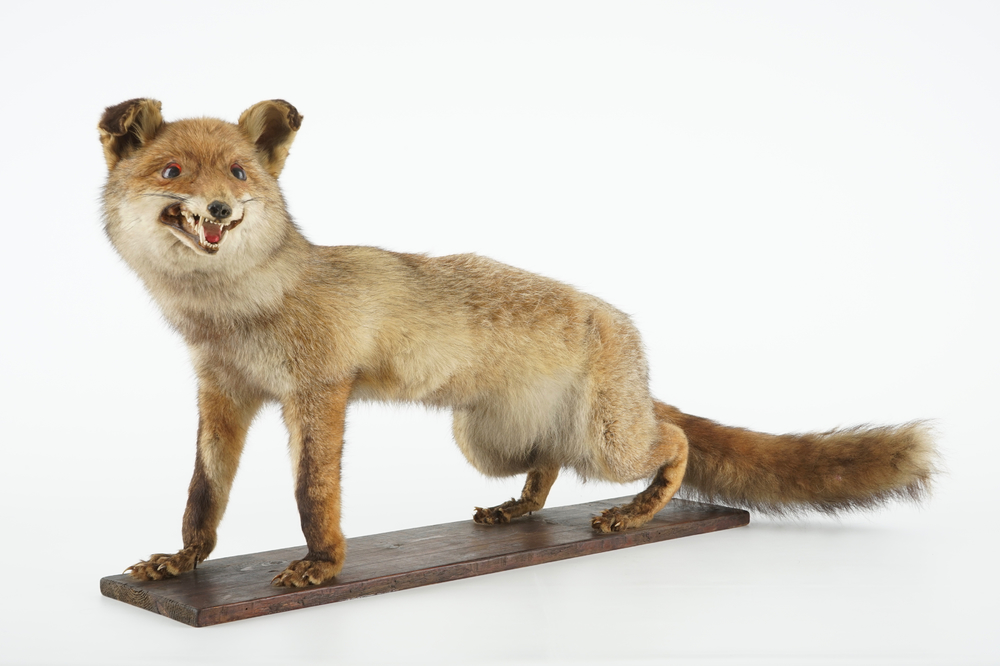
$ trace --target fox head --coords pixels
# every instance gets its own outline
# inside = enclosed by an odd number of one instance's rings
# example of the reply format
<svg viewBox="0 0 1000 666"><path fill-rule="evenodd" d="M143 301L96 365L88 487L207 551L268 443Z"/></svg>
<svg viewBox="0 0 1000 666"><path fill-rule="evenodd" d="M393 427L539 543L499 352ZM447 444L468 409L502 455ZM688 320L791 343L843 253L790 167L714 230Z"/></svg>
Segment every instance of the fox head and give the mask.
<svg viewBox="0 0 1000 666"><path fill-rule="evenodd" d="M161 103L151 99L135 99L107 108L98 126L109 171L105 194L105 229L115 248L141 276L151 271L161 275L230 274L250 269L280 245L293 228L285 210L277 180L303 118L293 106L282 100L262 101L243 112L236 124L205 117L166 123L161 116Z"/></svg>

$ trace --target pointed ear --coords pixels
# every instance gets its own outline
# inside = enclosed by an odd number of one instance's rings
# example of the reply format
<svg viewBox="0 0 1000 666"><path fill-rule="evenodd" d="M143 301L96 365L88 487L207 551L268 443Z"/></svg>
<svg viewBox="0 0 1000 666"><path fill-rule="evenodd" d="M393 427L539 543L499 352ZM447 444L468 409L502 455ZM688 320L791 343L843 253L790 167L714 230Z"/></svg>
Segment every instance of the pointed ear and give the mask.
<svg viewBox="0 0 1000 666"><path fill-rule="evenodd" d="M239 128L256 147L259 156L264 167L277 179L282 170L291 145L302 121L302 115L290 104L283 100L269 100L257 104L249 108L241 114L238 123Z"/></svg>
<svg viewBox="0 0 1000 666"><path fill-rule="evenodd" d="M161 102L150 99L133 99L106 109L98 127L109 170L113 168L118 162L153 139L157 131L164 123L160 112Z"/></svg>

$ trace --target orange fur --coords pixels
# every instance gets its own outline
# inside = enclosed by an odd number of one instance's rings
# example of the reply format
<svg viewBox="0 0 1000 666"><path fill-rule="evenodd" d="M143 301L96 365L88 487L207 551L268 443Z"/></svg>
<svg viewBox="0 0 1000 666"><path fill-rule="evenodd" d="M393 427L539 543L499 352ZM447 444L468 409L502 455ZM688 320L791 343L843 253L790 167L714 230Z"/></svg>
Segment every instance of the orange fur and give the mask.
<svg viewBox="0 0 1000 666"><path fill-rule="evenodd" d="M827 513L872 508L894 499L919 499L929 490L934 470L934 451L928 428L921 421L897 426L858 427L800 435L771 435L721 425L710 420L685 414L665 404L656 403L658 417L676 424L684 430L689 442L691 463L684 483L691 495L710 501L721 501L775 514L793 513L803 510L815 510Z"/></svg>

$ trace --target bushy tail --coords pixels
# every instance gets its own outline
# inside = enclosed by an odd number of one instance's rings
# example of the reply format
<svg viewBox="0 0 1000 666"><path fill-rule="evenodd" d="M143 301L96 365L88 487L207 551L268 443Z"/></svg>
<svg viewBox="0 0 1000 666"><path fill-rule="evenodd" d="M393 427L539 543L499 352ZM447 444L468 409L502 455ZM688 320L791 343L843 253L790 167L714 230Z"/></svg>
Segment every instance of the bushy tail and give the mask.
<svg viewBox="0 0 1000 666"><path fill-rule="evenodd" d="M772 435L722 425L708 419L689 415L662 403L656 403L657 418L673 423L684 430L689 442L689 457L681 494L705 500L737 505L764 512L782 514L813 510L829 513L875 508L893 499L920 500L929 492L936 454L927 424L915 421L901 426L860 427L797 435Z"/></svg>

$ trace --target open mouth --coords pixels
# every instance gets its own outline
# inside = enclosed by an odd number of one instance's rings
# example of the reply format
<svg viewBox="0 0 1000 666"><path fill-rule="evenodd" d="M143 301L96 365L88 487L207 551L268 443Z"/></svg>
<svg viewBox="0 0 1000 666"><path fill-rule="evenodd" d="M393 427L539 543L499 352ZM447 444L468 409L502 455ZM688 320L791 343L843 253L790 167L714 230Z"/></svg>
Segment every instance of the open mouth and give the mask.
<svg viewBox="0 0 1000 666"><path fill-rule="evenodd" d="M161 222L180 232L208 254L215 254L219 249L221 242L228 232L241 223L243 218L221 221L199 215L191 212L181 203L173 203L162 210L160 217Z"/></svg>

